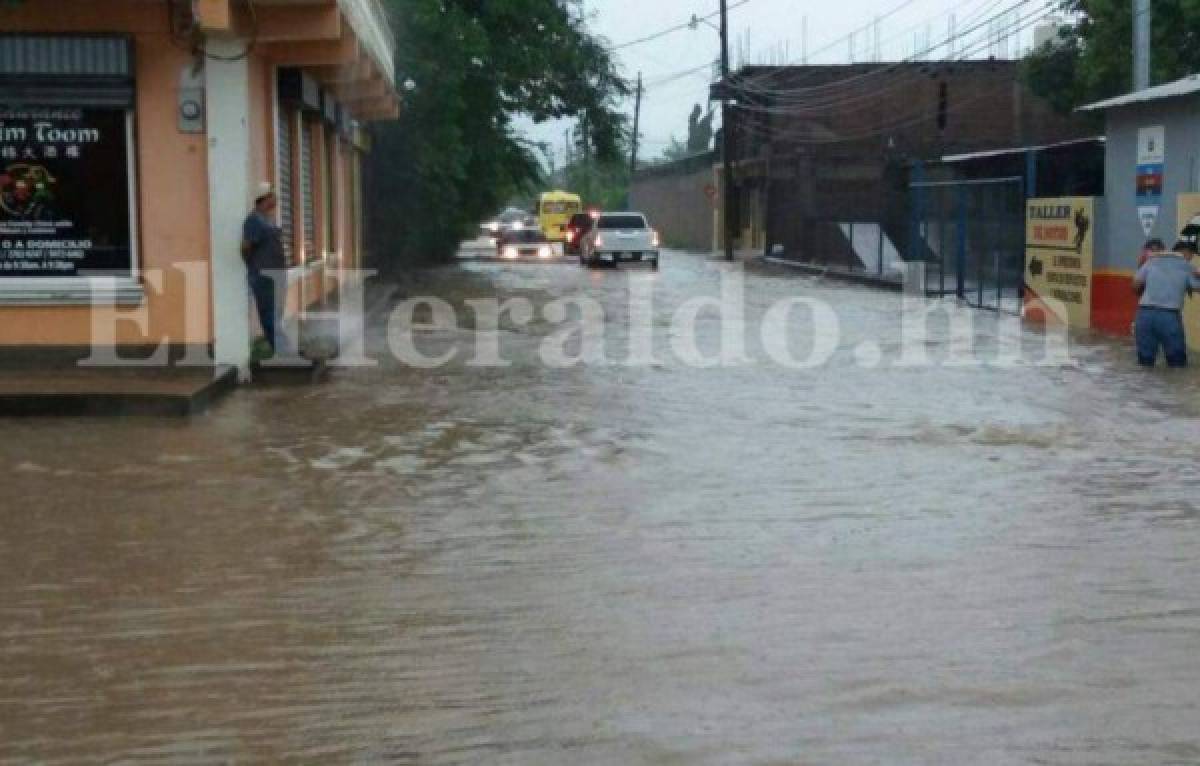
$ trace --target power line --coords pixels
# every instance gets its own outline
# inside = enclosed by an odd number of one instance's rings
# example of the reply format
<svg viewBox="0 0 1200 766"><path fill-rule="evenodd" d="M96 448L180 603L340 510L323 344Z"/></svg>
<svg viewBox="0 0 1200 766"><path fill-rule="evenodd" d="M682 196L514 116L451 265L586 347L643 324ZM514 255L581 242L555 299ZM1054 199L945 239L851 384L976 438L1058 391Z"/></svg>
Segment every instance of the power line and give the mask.
<svg viewBox="0 0 1200 766"><path fill-rule="evenodd" d="M647 82L647 87L659 87L685 78L699 73L705 70L712 70L719 61L717 58L703 64L673 73L664 75Z"/></svg>
<svg viewBox="0 0 1200 766"><path fill-rule="evenodd" d="M907 36L908 32L931 25L930 18L905 28L898 33L888 36L882 43L889 45L901 37ZM989 12L999 5L1004 0L984 0L983 6L967 17L964 22L969 23ZM742 80L744 84L751 85L771 80L783 74L780 70L774 70ZM806 62L819 53L835 48L848 39L852 35L846 35L833 41L806 57ZM955 29L951 29L951 39L956 39L965 35L955 33ZM940 19L944 14L939 14L936 18ZM956 10L962 10L961 6Z"/></svg>
<svg viewBox="0 0 1200 766"><path fill-rule="evenodd" d="M939 49L961 39L966 39L980 29L999 18L1004 17L1017 8L1032 0L1021 0L999 12L987 17L983 15L991 13L1006 0L990 0L978 13L982 20L935 43L926 43L926 47L915 51L909 56L881 68L875 68L859 76L831 83L825 83L808 87L795 87L779 88L759 87L757 78L752 77L739 83L739 87L746 91L780 98L795 97L802 94L806 97L810 94L840 87L855 80L874 77L906 64L917 61ZM783 72L769 73L779 77Z"/></svg>
<svg viewBox="0 0 1200 766"><path fill-rule="evenodd" d="M925 56L958 39L966 38L997 19L1010 17L1011 13L1034 0L1018 0L1013 5L1009 6L999 13L985 19L951 38L944 39L925 48L902 60L886 66L872 69L862 74L829 83L806 87L772 88L761 87L751 82L739 81L735 86L738 90L786 101L804 99L811 102L811 94L840 89L852 83L877 77L901 67L921 60ZM1000 4L996 2L991 7Z"/></svg>
<svg viewBox="0 0 1200 766"><path fill-rule="evenodd" d="M883 14L849 32L812 52L805 52L805 57L810 60L820 54L839 46L861 32L868 30L876 24L899 13L920 1L921 0L901 0L903 1Z"/></svg>
<svg viewBox="0 0 1200 766"><path fill-rule="evenodd" d="M738 108L745 112L797 116L821 112L868 100L876 101L890 91L903 87L904 83L893 83L869 92L841 98L833 98L812 105L776 107L768 105L743 105ZM1055 14L1055 4L1048 2L1040 9L1023 18L1013 31L1020 32ZM952 65L971 61L970 57L990 45L990 40L982 40L963 50L961 57L941 62L926 62L925 66ZM975 59L976 63L983 64L990 63L985 59ZM893 70L900 65L894 65L886 69ZM917 62L908 62L910 67Z"/></svg>
<svg viewBox="0 0 1200 766"><path fill-rule="evenodd" d="M822 139L811 137L811 130L780 130L743 121L742 126L749 134L778 139L783 139L802 144L824 144L851 143L885 135L907 127L918 125L931 119L927 111L923 108L920 114L886 125L874 130L850 136L845 135ZM946 110L954 114L984 99L992 97L997 90L1001 91L1011 87L1009 83L1001 83L995 89L979 91ZM1056 6L1050 4L1044 12L1031 15L1021 26L1022 30L1056 13ZM800 115L792 112L770 112L769 114ZM873 97L877 100L879 94L886 91L881 91Z"/></svg>
<svg viewBox="0 0 1200 766"><path fill-rule="evenodd" d="M694 17L685 22L649 35L609 47L607 51L612 52L653 41L682 30L693 27L695 20L708 21L719 16L721 12L717 11L701 17ZM752 0L741 0L728 6L728 10L733 10L748 4Z"/></svg>

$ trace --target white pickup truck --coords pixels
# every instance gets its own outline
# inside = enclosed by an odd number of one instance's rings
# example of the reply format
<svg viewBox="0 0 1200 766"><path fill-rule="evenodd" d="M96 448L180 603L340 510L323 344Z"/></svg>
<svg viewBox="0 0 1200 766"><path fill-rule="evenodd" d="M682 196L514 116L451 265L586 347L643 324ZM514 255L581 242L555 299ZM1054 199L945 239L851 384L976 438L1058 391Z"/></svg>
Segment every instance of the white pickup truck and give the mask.
<svg viewBox="0 0 1200 766"><path fill-rule="evenodd" d="M604 264L616 265L622 262L648 262L654 270L658 270L660 241L658 233L651 229L644 214L634 212L600 213L595 225L582 241L580 256L581 265L588 268Z"/></svg>

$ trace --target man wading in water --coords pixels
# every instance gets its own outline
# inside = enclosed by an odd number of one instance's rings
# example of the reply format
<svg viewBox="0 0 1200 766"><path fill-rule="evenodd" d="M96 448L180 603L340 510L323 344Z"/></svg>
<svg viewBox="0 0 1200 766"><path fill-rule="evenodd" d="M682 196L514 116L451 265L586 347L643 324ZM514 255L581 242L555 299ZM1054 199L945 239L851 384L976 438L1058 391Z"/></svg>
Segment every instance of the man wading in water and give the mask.
<svg viewBox="0 0 1200 766"><path fill-rule="evenodd" d="M276 197L270 184L265 182L261 186L254 208L245 221L243 229L242 255L246 265L248 283L256 305L258 317L266 339L274 354L286 353L286 336L281 329L286 290L277 288L276 280L280 280L279 288L285 288L287 266L282 243L282 230L274 224L273 215L277 205Z"/></svg>
<svg viewBox="0 0 1200 766"><path fill-rule="evenodd" d="M1169 367L1182 368L1188 365L1186 339L1182 316L1184 302L1193 290L1200 289L1200 279L1191 263L1197 252L1195 244L1182 240L1175 245L1174 252L1152 255L1139 269L1134 279L1134 289L1141 295L1135 328L1138 363L1150 368L1156 364L1159 348L1163 349Z"/></svg>

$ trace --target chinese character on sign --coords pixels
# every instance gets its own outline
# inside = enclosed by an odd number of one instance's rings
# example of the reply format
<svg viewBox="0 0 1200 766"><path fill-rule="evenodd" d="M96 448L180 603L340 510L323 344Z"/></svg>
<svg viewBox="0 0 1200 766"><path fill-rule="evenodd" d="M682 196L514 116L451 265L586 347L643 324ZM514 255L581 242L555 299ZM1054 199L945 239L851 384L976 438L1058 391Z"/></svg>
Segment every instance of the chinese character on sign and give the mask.
<svg viewBox="0 0 1200 766"><path fill-rule="evenodd" d="M34 160L38 158L35 152L32 148L26 147L22 154L23 158L27 160Z"/></svg>
<svg viewBox="0 0 1200 766"><path fill-rule="evenodd" d="M78 159L81 155L79 146L73 145L66 148L66 157L73 159Z"/></svg>
<svg viewBox="0 0 1200 766"><path fill-rule="evenodd" d="M5 147L0 150L0 158L7 160L14 160L18 158L18 153L15 147Z"/></svg>
<svg viewBox="0 0 1200 766"><path fill-rule="evenodd" d="M52 146L47 146L44 150L44 157L47 159L57 159L59 155L58 147Z"/></svg>

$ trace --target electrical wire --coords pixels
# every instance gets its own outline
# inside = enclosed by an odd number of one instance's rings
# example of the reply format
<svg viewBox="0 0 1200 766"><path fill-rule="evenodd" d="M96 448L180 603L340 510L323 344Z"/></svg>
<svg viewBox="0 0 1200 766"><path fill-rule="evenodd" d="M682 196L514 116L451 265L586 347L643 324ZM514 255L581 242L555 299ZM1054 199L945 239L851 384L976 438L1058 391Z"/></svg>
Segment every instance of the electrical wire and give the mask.
<svg viewBox="0 0 1200 766"><path fill-rule="evenodd" d="M827 101L815 108L773 108L769 106L763 106L743 104L736 107L739 113L760 113L769 115L774 114L793 116L802 116L812 112L827 111L847 104L869 99L875 101L890 91L903 87L904 82L866 94L840 100L836 99ZM982 41L970 49L964 50L963 57L943 62L922 62L922 68L944 66L952 67L957 64L975 63L987 64L990 60L969 58L990 41ZM1027 28L1052 15L1055 11L1051 3L1047 3L1044 11L1031 13L1020 25L1018 31Z"/></svg>
<svg viewBox="0 0 1200 766"><path fill-rule="evenodd" d="M861 134L845 135L821 139L811 137L811 128L807 128L802 131L795 129L780 130L743 121L738 123L737 132L743 134L810 145L821 145L859 142L883 136L901 129L918 125L932 118L923 108L921 113ZM953 107L947 108L946 113L956 113L982 100L997 95L991 90L983 90L957 102ZM1045 12L1030 18L1024 26L1028 26L1052 15L1056 12L1056 8L1052 7ZM995 90L1007 90L1011 85L1003 82ZM741 112L743 108L739 107L737 111Z"/></svg>
<svg viewBox="0 0 1200 766"><path fill-rule="evenodd" d="M688 21L646 36L612 46L607 49L610 53L656 40L684 29L691 28L695 20L707 21L720 16L720 10L702 17L695 17ZM740 0L728 6L727 11L731 11L748 4L752 0Z"/></svg>
<svg viewBox="0 0 1200 766"><path fill-rule="evenodd" d="M766 117L773 115L788 116L808 116L827 111L842 109L866 102L876 103L890 92L906 86L915 78L927 76L924 71L900 72L906 79L901 82L890 81L885 87L858 94L819 99L814 103L811 98L802 106L778 107L743 104L736 107L738 114L759 113ZM739 121L739 132L777 138L803 139L802 143L834 144L861 141L929 120L931 115L922 113L863 134L822 139L813 138L809 130L799 133L774 129L751 122ZM992 44L991 38L976 41L959 52L957 58L940 62L921 62L922 66L936 66L970 61L973 55ZM1029 14L1005 31L1009 34L1015 34L1055 13L1055 7L1048 2L1043 8ZM977 29L996 19L1009 17L1014 10L1029 1L1023 1L948 39L941 44L929 46L930 52L949 42L972 35ZM910 70L915 62L909 61L873 69L875 75L894 71L906 65ZM849 83L866 80L865 75L828 84L829 89L836 88L844 91ZM959 102L952 112L965 108L979 100L982 96ZM988 10L994 9L998 2L988 6ZM987 60L976 60L983 64Z"/></svg>
<svg viewBox="0 0 1200 766"><path fill-rule="evenodd" d="M657 88L700 73L705 70L710 70L720 61L716 59L704 64L674 73L661 76L652 80L647 80L645 84L645 88Z"/></svg>
<svg viewBox="0 0 1200 766"><path fill-rule="evenodd" d="M957 40L971 35L992 22L1009 16L1019 8L1035 0L1015 0L1017 1L998 13L983 19L962 32L941 40L899 61L880 67L873 68L866 73L834 82L815 86L780 88L764 88L751 83L744 83L739 80L734 86L737 90L771 97L782 100L800 97L808 98L811 94L843 87L854 82L874 78L915 62L923 61L925 57ZM991 7L1001 4L1004 0L997 0Z"/></svg>
<svg viewBox="0 0 1200 766"><path fill-rule="evenodd" d="M846 34L828 43L822 47L811 53L805 52L805 58L811 58L839 46L844 42L848 41L859 33L869 29L880 22L897 14L920 1L921 0L904 0L899 4L881 15Z"/></svg>
<svg viewBox="0 0 1200 766"><path fill-rule="evenodd" d="M260 24L255 0L245 0L251 21L251 34L244 50L239 54L228 56L211 53L204 48L203 36L196 27L194 17L191 26L188 30L177 30L176 0L169 0L166 4L169 36L176 47L186 48L188 52L202 55L205 59L223 62L236 62L246 60L256 50L260 35Z"/></svg>
<svg viewBox="0 0 1200 766"><path fill-rule="evenodd" d="M1000 4L1004 0L986 0L980 7L964 18L963 23L969 25L973 23L975 19L987 14ZM780 68L774 68L766 72L742 79L748 85L747 90L758 83L774 79L784 74L784 70ZM930 26L930 20L926 20L906 28L899 33L887 37L885 41L888 44L916 29ZM956 40L965 37L967 33L961 33L957 32L948 37L938 45L930 45L925 52L936 50L945 45L949 46ZM835 47L841 43L850 39L850 35L846 35L834 41L816 52L817 54ZM917 52L902 61L922 55L922 52ZM989 18L989 22L998 19L1002 14L998 14ZM811 79L815 74L810 73L803 79ZM946 14L939 14L937 18L941 18Z"/></svg>
<svg viewBox="0 0 1200 766"><path fill-rule="evenodd" d="M738 104L738 112L802 116L845 107L859 103L877 101L891 91L907 85L904 81L889 83L884 87L861 93L777 106L772 104L759 105L753 104ZM918 64L922 67L952 66L972 61L971 57L988 45L991 41L981 41L965 51L961 57L942 62L908 62L902 65L910 69ZM1041 8L1024 17L1013 30L1018 32L1033 25L1054 13L1054 2L1047 2ZM859 77L842 79L838 86L843 88L866 78ZM885 68L889 72L898 70L897 64ZM907 76L924 76L924 72L917 72ZM987 59L973 59L986 65ZM882 67L878 72L885 72Z"/></svg>

